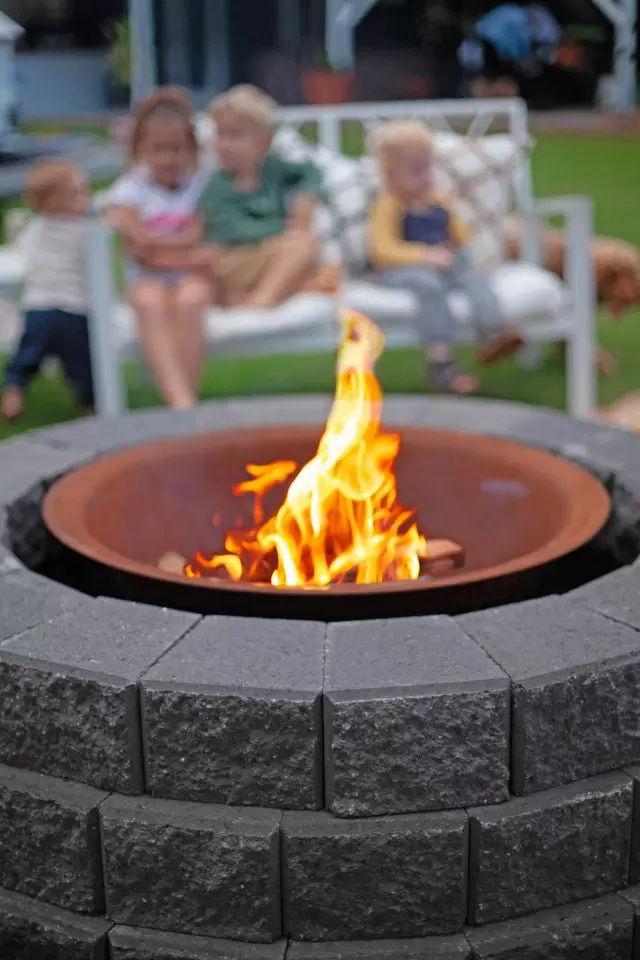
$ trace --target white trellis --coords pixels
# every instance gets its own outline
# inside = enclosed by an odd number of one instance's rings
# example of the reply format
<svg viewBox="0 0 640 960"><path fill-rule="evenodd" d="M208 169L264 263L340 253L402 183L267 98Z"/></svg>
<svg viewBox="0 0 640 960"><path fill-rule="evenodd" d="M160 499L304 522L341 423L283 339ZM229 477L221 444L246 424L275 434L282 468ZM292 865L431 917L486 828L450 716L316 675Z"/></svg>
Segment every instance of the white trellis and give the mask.
<svg viewBox="0 0 640 960"><path fill-rule="evenodd" d="M636 36L638 0L591 0L612 24L615 32L614 59L614 101L616 112L626 116L635 109L637 76L636 67ZM326 16L326 48L328 60L335 69L352 69L355 61L355 32L358 25L375 4L376 0L325 0Z"/></svg>

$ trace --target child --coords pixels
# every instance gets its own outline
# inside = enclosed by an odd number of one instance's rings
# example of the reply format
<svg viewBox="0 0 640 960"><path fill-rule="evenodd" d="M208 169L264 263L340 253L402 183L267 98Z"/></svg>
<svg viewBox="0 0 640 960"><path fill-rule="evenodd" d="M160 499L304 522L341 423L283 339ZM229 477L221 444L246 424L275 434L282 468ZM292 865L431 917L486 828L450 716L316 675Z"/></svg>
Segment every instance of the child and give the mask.
<svg viewBox="0 0 640 960"><path fill-rule="evenodd" d="M85 272L85 252L87 240L87 212L90 201L88 186L83 173L70 163L45 159L34 167L28 178L26 196L34 214L15 242L25 259L26 273L23 303L25 309L24 328L18 347L5 369L5 383L0 405L3 418L12 421L22 414L24 391L30 380L37 375L44 359L50 356L58 359L83 411L90 414L94 403L87 315L88 300Z"/></svg>
<svg viewBox="0 0 640 960"><path fill-rule="evenodd" d="M375 136L373 146L378 159L386 191L377 198L371 212L369 225L372 263L384 284L412 291L418 302L418 322L426 353L431 380L436 389L447 392L470 393L478 387L476 378L457 371L453 356L456 323L448 308L447 295L453 288L464 291L471 301L479 339L485 344L477 351L479 360L489 362L501 359L520 349L523 342L519 334L504 326L497 298L484 278L472 269L466 248L469 241L468 231L452 212L450 201L437 195L431 185L432 138L425 124L413 121L391 121L382 125Z"/></svg>
<svg viewBox="0 0 640 960"><path fill-rule="evenodd" d="M316 198L320 185L320 174L313 165L288 162L270 150L277 106L269 96L251 85L236 86L215 100L210 109L216 125L216 149L219 167L212 175L200 201L206 243L215 245L211 261L216 288L216 299L224 305L258 308L274 307L304 288L315 272L317 264L317 244L313 226Z"/></svg>
<svg viewBox="0 0 640 960"><path fill-rule="evenodd" d="M139 104L135 114L130 146L131 170L118 180L108 195L109 219L123 235L127 252L126 277L129 298L136 314L142 346L152 373L166 402L174 408L190 408L196 403L203 353L203 315L210 298L210 283L197 268L201 226L195 209L208 174L198 172L198 146L187 95L179 88L159 88Z"/></svg>

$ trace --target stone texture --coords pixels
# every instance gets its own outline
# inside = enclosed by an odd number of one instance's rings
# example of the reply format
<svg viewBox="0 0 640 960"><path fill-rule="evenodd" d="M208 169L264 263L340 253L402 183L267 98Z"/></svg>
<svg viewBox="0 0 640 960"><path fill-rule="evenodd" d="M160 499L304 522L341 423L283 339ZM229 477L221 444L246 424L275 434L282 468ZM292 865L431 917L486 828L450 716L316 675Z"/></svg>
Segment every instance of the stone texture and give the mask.
<svg viewBox="0 0 640 960"><path fill-rule="evenodd" d="M283 887L285 932L296 940L344 940L409 938L460 931L466 915L467 845L468 821L463 811L349 821L336 819L325 813L285 813L282 824Z"/></svg>
<svg viewBox="0 0 640 960"><path fill-rule="evenodd" d="M530 797L516 799L500 806L470 809L469 920L472 924L483 924L508 919L617 890L626 885L630 850L632 782L625 774L611 774Z"/></svg>
<svg viewBox="0 0 640 960"><path fill-rule="evenodd" d="M244 944L232 941L182 935L116 926L109 934L110 960L285 960L286 941L272 944Z"/></svg>
<svg viewBox="0 0 640 960"><path fill-rule="evenodd" d="M350 942L346 941L323 944L317 943L291 943L285 960L469 960L471 955L469 945L463 935L451 935L444 937L432 937L425 939L370 941Z"/></svg>
<svg viewBox="0 0 640 960"><path fill-rule="evenodd" d="M19 559L0 541L0 577L22 571L26 569ZM1 528L4 521L0 521L0 530Z"/></svg>
<svg viewBox="0 0 640 960"><path fill-rule="evenodd" d="M11 638L0 647L0 760L9 764L84 782L99 788L127 793L142 792L143 784L138 678L151 664L198 621L196 616L113 600L97 599Z"/></svg>
<svg viewBox="0 0 640 960"><path fill-rule="evenodd" d="M98 807L107 795L88 787L0 765L0 886L81 913L103 912L104 903L98 827Z"/></svg>
<svg viewBox="0 0 640 960"><path fill-rule="evenodd" d="M637 692L640 681L640 632L580 606L568 599L553 597L465 615L456 619L465 632L474 638L512 679L512 789L515 794L533 792L640 761L639 712Z"/></svg>
<svg viewBox="0 0 640 960"><path fill-rule="evenodd" d="M41 505L47 490L57 478L87 459L90 454L85 449L56 450L22 438L0 444L0 535L18 558L31 567L35 567L56 555L58 547L44 525L41 513Z"/></svg>
<svg viewBox="0 0 640 960"><path fill-rule="evenodd" d="M335 624L328 627L325 682L326 803L339 816L363 816L432 810L501 801L508 797L509 757L509 679L472 639L466 636L452 619L440 616Z"/></svg>
<svg viewBox="0 0 640 960"><path fill-rule="evenodd" d="M640 564L617 570L566 595L569 600L640 631Z"/></svg>
<svg viewBox="0 0 640 960"><path fill-rule="evenodd" d="M48 905L19 894L0 890L0 957L10 960L107 960L107 933L111 925L102 918L87 918Z"/></svg>
<svg viewBox="0 0 640 960"><path fill-rule="evenodd" d="M634 886L620 892L619 895L625 903L629 904L633 911L634 917L634 926L633 947L632 960L640 960L640 886Z"/></svg>
<svg viewBox="0 0 640 960"><path fill-rule="evenodd" d="M466 931L474 960L511 960L516 957L520 960L572 960L626 960L630 957L633 933L633 910L617 896L609 896L598 899L585 901L576 905L539 912L535 915Z"/></svg>
<svg viewBox="0 0 640 960"><path fill-rule="evenodd" d="M279 814L275 812L136 798L122 798L114 795L103 804L100 810L107 908L107 915L118 923L196 935L259 942L273 942L281 936L279 856Z"/></svg>
<svg viewBox="0 0 640 960"><path fill-rule="evenodd" d="M640 884L640 766L628 768L627 772L631 777L634 785L633 798L633 817L631 839L631 850L629 870L629 884Z"/></svg>
<svg viewBox="0 0 640 960"><path fill-rule="evenodd" d="M11 576L0 576L0 646L14 636L72 610L83 604L90 604L89 599L71 589L26 570L15 570Z"/></svg>
<svg viewBox="0 0 640 960"><path fill-rule="evenodd" d="M156 796L221 803L313 810L323 805L321 702L325 624L295 621L221 617L206 618L155 665L141 681L147 791Z"/></svg>

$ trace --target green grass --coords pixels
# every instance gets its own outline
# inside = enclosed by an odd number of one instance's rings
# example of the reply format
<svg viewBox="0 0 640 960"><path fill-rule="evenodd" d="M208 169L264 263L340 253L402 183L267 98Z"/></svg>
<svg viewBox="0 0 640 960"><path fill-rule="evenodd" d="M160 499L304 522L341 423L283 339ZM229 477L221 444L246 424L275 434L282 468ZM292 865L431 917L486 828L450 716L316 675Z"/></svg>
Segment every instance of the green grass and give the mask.
<svg viewBox="0 0 640 960"><path fill-rule="evenodd" d="M538 197L568 194L589 194L594 201L597 232L620 237L640 247L640 141L609 137L549 134L538 137L533 157L535 192ZM203 397L327 392L333 389L334 359L323 354L291 357L208 359L202 389ZM547 350L541 370L521 371L514 361L476 371L481 378L481 395L559 408L565 406L565 388L562 359L555 351ZM627 315L621 324L611 324L603 314L599 326L599 341L618 359L616 375L600 382L600 401L606 404L628 391L640 388L640 312ZM60 379L40 378L30 389L25 417L18 428L0 424L0 438L15 432L71 418L75 415L73 399ZM386 392L422 392L425 388L424 364L418 351L391 351L382 357L378 370ZM137 366L127 370L130 406L135 409L160 403L159 397ZM354 129L346 147L353 154L361 148L361 135ZM461 363L473 369L469 350L461 350Z"/></svg>

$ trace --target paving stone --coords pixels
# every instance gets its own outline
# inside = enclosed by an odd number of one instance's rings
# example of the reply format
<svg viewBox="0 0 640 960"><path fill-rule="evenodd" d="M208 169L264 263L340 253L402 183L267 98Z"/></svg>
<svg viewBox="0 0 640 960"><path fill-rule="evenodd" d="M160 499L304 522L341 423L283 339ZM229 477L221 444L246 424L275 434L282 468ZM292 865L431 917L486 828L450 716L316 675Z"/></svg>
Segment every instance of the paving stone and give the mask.
<svg viewBox="0 0 640 960"><path fill-rule="evenodd" d="M17 570L10 576L0 576L0 646L17 634L50 620L90 602L87 598L69 588L25 570Z"/></svg>
<svg viewBox="0 0 640 960"><path fill-rule="evenodd" d="M84 782L100 788L128 793L142 792L143 786L138 680L143 672L198 621L196 616L108 599L97 599L8 639L0 648L0 760L9 764Z"/></svg>
<svg viewBox="0 0 640 960"><path fill-rule="evenodd" d="M285 960L286 941L272 944L244 944L232 941L182 935L116 926L109 935L110 955L111 960Z"/></svg>
<svg viewBox="0 0 640 960"><path fill-rule="evenodd" d="M633 911L629 905L613 895L565 907L547 910L522 918L466 931L474 960L511 960L516 957L520 960L574 960L626 960L630 957L633 933Z"/></svg>
<svg viewBox="0 0 640 960"><path fill-rule="evenodd" d="M531 419L531 409L528 405L477 398L470 399L459 397L454 398L441 396L420 397L415 395L399 395L395 394L385 397L383 412L383 422L390 426L422 426L429 428L511 437L517 435L519 424Z"/></svg>
<svg viewBox="0 0 640 960"><path fill-rule="evenodd" d="M0 956L6 960L107 960L107 933L111 925L102 918L83 917L19 894L0 889Z"/></svg>
<svg viewBox="0 0 640 960"><path fill-rule="evenodd" d="M147 790L155 796L230 804L311 809L323 806L322 743L322 692L325 624L249 618L211 617L204 620L158 662L141 680Z"/></svg>
<svg viewBox="0 0 640 960"><path fill-rule="evenodd" d="M339 816L363 816L431 810L502 801L508 797L509 759L509 680L483 650L449 617L436 616L335 624L328 627L325 682L326 803Z"/></svg>
<svg viewBox="0 0 640 960"><path fill-rule="evenodd" d="M320 941L423 937L433 934L453 933L460 930L466 916L467 856L468 817L461 811L347 821L337 819L326 813L285 813L282 822L283 887L285 932L295 939Z"/></svg>
<svg viewBox="0 0 640 960"><path fill-rule="evenodd" d="M41 507L46 492L57 478L87 459L92 454L84 449L58 450L20 438L0 444L0 536L15 554L28 566L35 567L56 555L58 546L48 532L42 520Z"/></svg>
<svg viewBox="0 0 640 960"><path fill-rule="evenodd" d="M317 943L291 943L285 960L469 960L471 955L468 942L463 935L451 935L444 937L430 937L425 939L369 941L350 942L346 941L323 944Z"/></svg>
<svg viewBox="0 0 640 960"><path fill-rule="evenodd" d="M460 616L457 621L512 678L512 789L515 794L533 792L640 761L637 690L640 683L640 632L580 606L566 598L553 597Z"/></svg>
<svg viewBox="0 0 640 960"><path fill-rule="evenodd" d="M567 599L640 631L640 566L632 566L617 570L597 580L593 581L566 595Z"/></svg>
<svg viewBox="0 0 640 960"><path fill-rule="evenodd" d="M281 397L263 397L259 399L243 398L234 399L224 402L225 414L235 426L273 426L297 424L303 425L312 424L324 425L330 411L333 397L328 395L304 395ZM208 417L205 409L203 417Z"/></svg>
<svg viewBox="0 0 640 960"><path fill-rule="evenodd" d="M277 940L281 935L279 852L279 814L274 811L185 803L144 798L126 798L113 795L100 808L103 849L107 915L118 923L195 935L269 943Z"/></svg>
<svg viewBox="0 0 640 960"><path fill-rule="evenodd" d="M98 826L98 807L107 795L89 787L0 765L0 886L81 913L102 912L104 904Z"/></svg>
<svg viewBox="0 0 640 960"><path fill-rule="evenodd" d="M18 559L4 544L0 539L0 577L22 571L26 569L22 563ZM0 521L0 527L3 524Z"/></svg>
<svg viewBox="0 0 640 960"><path fill-rule="evenodd" d="M626 885L630 850L630 828L633 786L631 778L623 774L610 774L493 807L470 809L469 922L480 925L507 919L615 891Z"/></svg>

